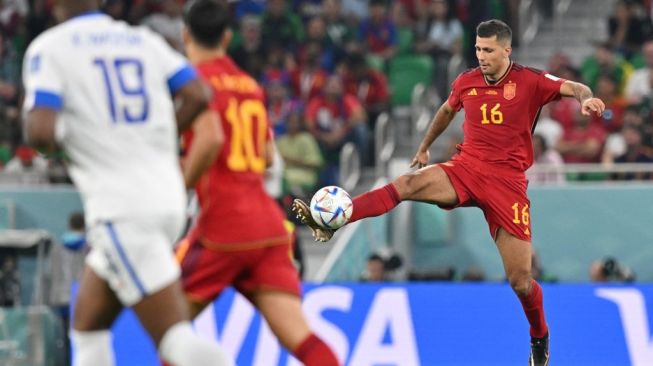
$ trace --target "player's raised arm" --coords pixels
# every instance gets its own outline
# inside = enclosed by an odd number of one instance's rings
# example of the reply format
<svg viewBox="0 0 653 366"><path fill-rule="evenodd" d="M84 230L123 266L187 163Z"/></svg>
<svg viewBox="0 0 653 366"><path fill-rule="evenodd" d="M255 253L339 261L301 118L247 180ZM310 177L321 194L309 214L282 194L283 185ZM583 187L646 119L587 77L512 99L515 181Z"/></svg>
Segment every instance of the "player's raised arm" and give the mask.
<svg viewBox="0 0 653 366"><path fill-rule="evenodd" d="M429 149L431 145L435 140L447 128L457 112L450 106L448 101L445 101L439 109L431 122L430 126L420 145L416 154L410 165L412 167L416 167L421 168L427 165L429 161Z"/></svg>
<svg viewBox="0 0 653 366"><path fill-rule="evenodd" d="M567 97L573 97L581 103L582 108L581 113L584 115L589 115L593 112L600 116L603 113L605 106L602 100L598 98L594 98L591 89L587 86L581 83L566 80L560 87L560 95Z"/></svg>
<svg viewBox="0 0 653 366"><path fill-rule="evenodd" d="M182 87L175 92L174 96L178 106L176 110L176 119L179 131L183 131L191 126L192 122L205 110L207 109L210 99L210 94L199 79L195 79L188 82Z"/></svg>

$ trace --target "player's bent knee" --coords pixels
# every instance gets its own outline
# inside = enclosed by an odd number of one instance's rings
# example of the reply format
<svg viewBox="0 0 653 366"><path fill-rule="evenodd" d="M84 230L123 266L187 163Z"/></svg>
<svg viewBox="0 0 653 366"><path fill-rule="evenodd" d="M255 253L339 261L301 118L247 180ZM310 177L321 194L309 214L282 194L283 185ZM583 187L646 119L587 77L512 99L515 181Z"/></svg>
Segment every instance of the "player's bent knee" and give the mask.
<svg viewBox="0 0 653 366"><path fill-rule="evenodd" d="M217 366L229 366L234 365L232 359L221 350L218 345L201 338L193 331L191 324L187 320L176 324L169 328L164 335L159 345L159 352L161 357L166 361L178 366L194 366L198 365Z"/></svg>
<svg viewBox="0 0 653 366"><path fill-rule="evenodd" d="M530 290L532 278L529 273L519 273L521 274L509 276L509 281L511 286L513 290L518 296L522 297L527 296Z"/></svg>
<svg viewBox="0 0 653 366"><path fill-rule="evenodd" d="M401 200L410 200L415 199L419 192L426 186L424 176L419 170L415 172L408 173L400 176L393 181L393 185L394 185Z"/></svg>

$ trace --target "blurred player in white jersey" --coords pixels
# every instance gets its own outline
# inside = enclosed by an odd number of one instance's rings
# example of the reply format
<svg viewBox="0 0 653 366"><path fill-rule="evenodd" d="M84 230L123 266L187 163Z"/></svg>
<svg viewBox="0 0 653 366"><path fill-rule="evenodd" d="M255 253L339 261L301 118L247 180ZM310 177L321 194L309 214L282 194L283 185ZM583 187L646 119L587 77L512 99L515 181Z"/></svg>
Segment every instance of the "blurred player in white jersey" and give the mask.
<svg viewBox="0 0 653 366"><path fill-rule="evenodd" d="M179 282L180 270L172 251L172 244L182 228L186 200L183 180L178 166L177 127L182 131L196 119L216 118L207 108L208 99L194 71L181 56L170 49L160 37L144 29L131 27L97 12L98 0L56 0L55 14L63 23L43 33L29 46L24 63L25 103L25 131L28 142L43 151L51 151L61 146L70 158L70 173L83 198L91 252L88 256L75 307L71 337L76 350L74 366L106 366L114 363L111 347L110 327L123 307L132 307L157 346L161 357L174 366L227 365L232 363L217 346L196 336L188 320L188 311Z"/></svg>

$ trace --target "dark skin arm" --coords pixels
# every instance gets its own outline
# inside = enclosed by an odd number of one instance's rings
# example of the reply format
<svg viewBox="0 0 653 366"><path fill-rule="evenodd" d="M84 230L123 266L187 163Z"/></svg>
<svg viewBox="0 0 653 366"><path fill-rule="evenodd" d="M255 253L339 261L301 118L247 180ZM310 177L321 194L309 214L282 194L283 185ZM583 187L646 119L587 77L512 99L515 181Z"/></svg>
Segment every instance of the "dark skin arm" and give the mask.
<svg viewBox="0 0 653 366"><path fill-rule="evenodd" d="M200 115L200 113L207 109L210 99L210 93L201 81L197 80L192 80L178 90L177 91L174 96L177 105L176 114L176 119L179 131L182 132L191 126L193 121Z"/></svg>
<svg viewBox="0 0 653 366"><path fill-rule="evenodd" d="M42 108L35 108L28 112L24 122L24 133L27 144L44 153L53 153L58 149L55 138L55 130L57 111L49 108Z"/></svg>

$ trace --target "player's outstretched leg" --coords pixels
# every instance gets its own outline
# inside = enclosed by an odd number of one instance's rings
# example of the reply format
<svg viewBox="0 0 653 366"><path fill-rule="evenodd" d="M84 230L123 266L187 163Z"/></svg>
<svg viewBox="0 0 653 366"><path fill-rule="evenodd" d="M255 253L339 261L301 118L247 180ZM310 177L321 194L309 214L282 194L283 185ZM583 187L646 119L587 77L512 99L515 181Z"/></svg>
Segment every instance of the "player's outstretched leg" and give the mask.
<svg viewBox="0 0 653 366"><path fill-rule="evenodd" d="M401 200L398 192L394 184L387 184L387 185L360 195L353 198L353 212L348 224L367 217L372 217L381 215L391 210L399 204ZM302 222L310 227L316 240L324 242L329 240L332 237L335 230L324 228L314 221L311 215L309 206L300 199L296 199L293 203L292 208Z"/></svg>
<svg viewBox="0 0 653 366"><path fill-rule="evenodd" d="M324 228L317 223L312 217L309 206L305 202L300 199L295 199L292 205L292 209L295 213L302 223L306 224L311 229L313 236L316 241L325 242L331 239L336 230Z"/></svg>

